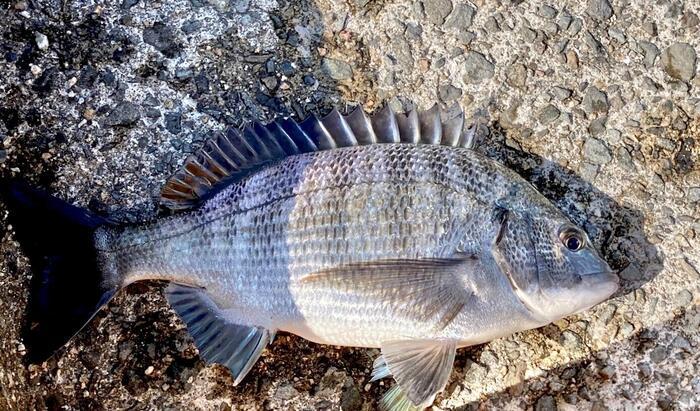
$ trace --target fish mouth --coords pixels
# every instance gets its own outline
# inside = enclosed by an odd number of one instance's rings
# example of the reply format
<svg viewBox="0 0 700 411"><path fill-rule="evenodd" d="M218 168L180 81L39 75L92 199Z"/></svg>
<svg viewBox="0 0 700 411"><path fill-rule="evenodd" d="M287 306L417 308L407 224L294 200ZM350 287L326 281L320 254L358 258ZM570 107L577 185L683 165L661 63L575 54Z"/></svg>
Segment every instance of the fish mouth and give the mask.
<svg viewBox="0 0 700 411"><path fill-rule="evenodd" d="M589 292L598 292L602 294L606 294L606 298L612 295L619 289L620 283L620 279L616 271L609 270L611 271L602 271L589 273L581 275L583 285L589 289Z"/></svg>
<svg viewBox="0 0 700 411"><path fill-rule="evenodd" d="M605 282L614 282L619 284L620 280L617 271L608 270L610 271L601 271L582 274L580 275L584 282L593 284Z"/></svg>

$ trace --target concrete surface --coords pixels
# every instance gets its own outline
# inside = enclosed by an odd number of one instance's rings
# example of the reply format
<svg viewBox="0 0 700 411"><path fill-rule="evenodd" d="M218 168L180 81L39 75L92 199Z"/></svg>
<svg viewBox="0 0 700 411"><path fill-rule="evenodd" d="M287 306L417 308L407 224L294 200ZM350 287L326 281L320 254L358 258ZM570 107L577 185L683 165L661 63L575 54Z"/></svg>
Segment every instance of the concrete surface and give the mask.
<svg viewBox="0 0 700 411"><path fill-rule="evenodd" d="M397 108L460 103L479 125L481 149L517 170L586 230L614 268L622 270L623 290L607 303L548 326L459 352L448 388L436 401L435 409L697 409L700 405L700 217L700 79L697 55L700 51L700 2L604 0L544 2L513 0L338 1L232 0L18 0L0 0L0 165L3 176L20 176L74 203L127 223L156 217L159 186L212 130L281 114L298 116L361 104L371 110L386 102ZM241 385L236 388L224 368L203 365L181 324L167 306L158 285L134 285L120 294L61 354L46 363L27 366L21 336L30 270L9 228L0 245L0 409L374 409L387 386L369 383L371 364L378 351L318 346L289 335L280 335Z"/></svg>

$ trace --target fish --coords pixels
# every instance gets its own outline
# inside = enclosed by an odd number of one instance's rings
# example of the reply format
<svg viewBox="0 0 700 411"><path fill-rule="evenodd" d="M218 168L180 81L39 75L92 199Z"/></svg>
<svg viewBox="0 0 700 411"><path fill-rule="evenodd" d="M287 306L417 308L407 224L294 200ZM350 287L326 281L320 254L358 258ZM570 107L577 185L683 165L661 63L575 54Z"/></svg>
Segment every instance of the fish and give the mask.
<svg viewBox="0 0 700 411"><path fill-rule="evenodd" d="M160 195L163 217L137 224L119 224L17 183L5 191L14 212L26 215L15 225L18 237L28 243L49 242L27 253L53 263L36 268L30 291L28 347L38 360L58 350L119 290L137 281L164 280L167 301L186 327L203 360L228 367L236 386L244 379L277 332L288 332L318 344L378 348L381 353L373 365L371 381L392 377L395 385L381 399L381 407L391 411L423 409L431 405L448 382L457 350L544 325L589 308L611 297L619 288L619 277L598 253L587 234L516 172L477 151L474 127L466 128L462 110L443 111L436 105L429 110L398 113L386 107L369 116L360 106L345 116L336 110L321 118L313 115L301 122L281 117L267 124L255 122L212 135L165 184Z"/></svg>

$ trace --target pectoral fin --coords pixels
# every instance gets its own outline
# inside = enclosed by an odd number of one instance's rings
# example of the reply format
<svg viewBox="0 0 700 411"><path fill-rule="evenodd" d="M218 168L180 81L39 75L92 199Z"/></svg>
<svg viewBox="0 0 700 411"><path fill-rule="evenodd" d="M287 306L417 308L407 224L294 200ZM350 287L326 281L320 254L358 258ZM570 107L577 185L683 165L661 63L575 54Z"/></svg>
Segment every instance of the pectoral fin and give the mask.
<svg viewBox="0 0 700 411"><path fill-rule="evenodd" d="M456 341L416 340L389 342L381 346L382 355L374 362L373 381L391 375L398 384L387 392L382 400L382 404L385 409L392 411L402 411L422 409L431 405L437 394L443 390L451 372L456 351Z"/></svg>
<svg viewBox="0 0 700 411"><path fill-rule="evenodd" d="M408 317L425 326L437 331L446 327L458 314L474 294L460 281L459 277L469 273L477 267L473 258L453 258L451 259L420 259L380 260L339 266L308 274L299 280L300 286L339 291L352 295L358 295L367 300L378 300L396 315Z"/></svg>
<svg viewBox="0 0 700 411"><path fill-rule="evenodd" d="M274 332L261 327L242 325L236 324L226 319L225 312L216 305L203 289L185 286L172 283L166 289L166 296L170 304L186 325L203 359L208 363L217 363L228 367L234 378L234 385L238 385L252 367L266 346L273 338Z"/></svg>

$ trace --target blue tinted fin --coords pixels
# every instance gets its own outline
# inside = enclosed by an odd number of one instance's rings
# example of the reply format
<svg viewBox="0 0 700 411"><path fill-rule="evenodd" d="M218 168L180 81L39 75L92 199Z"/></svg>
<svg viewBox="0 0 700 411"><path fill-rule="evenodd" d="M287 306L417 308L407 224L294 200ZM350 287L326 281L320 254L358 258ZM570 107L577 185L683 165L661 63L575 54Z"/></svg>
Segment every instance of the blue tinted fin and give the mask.
<svg viewBox="0 0 700 411"><path fill-rule="evenodd" d="M232 128L225 133L217 133L207 140L202 148L187 158L183 167L167 181L161 193L161 205L172 210L192 208L211 196L232 182L240 180L251 172L270 163L296 154L335 149L344 147L385 143L438 144L471 148L473 144L473 134L469 136L463 134L464 116L460 108L443 111L436 105L425 111L411 111L406 114L396 114L388 105L369 116L360 106L347 115L342 115L336 108L323 118L312 115L300 123L290 119L278 119L266 125L257 122L246 124L240 131Z"/></svg>
<svg viewBox="0 0 700 411"><path fill-rule="evenodd" d="M29 287L26 322L22 337L27 349L27 360L32 363L44 361L65 344L89 322L93 317L113 296L118 285L106 280L101 271L101 259L95 246L96 232L108 230L114 223L18 181L3 181L0 185L0 192L4 204L8 211L8 220L24 253L30 260L32 275Z"/></svg>
<svg viewBox="0 0 700 411"><path fill-rule="evenodd" d="M212 300L204 289L192 287L171 283L166 289L165 294L171 306L186 325L202 358L208 363L216 363L227 367L231 372L234 379L234 385L238 385L250 370L275 334L270 330L260 327L237 324L227 319L226 311L219 308Z"/></svg>

